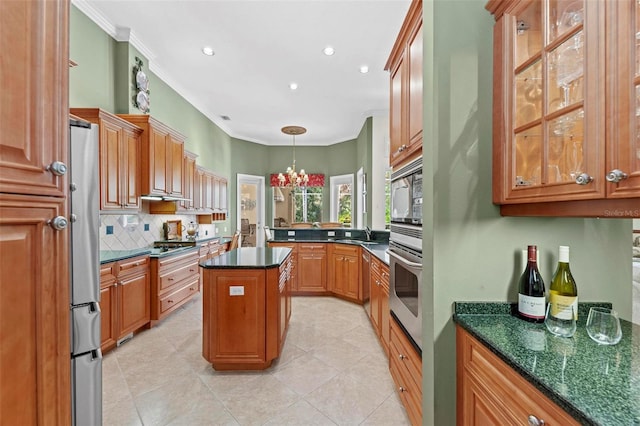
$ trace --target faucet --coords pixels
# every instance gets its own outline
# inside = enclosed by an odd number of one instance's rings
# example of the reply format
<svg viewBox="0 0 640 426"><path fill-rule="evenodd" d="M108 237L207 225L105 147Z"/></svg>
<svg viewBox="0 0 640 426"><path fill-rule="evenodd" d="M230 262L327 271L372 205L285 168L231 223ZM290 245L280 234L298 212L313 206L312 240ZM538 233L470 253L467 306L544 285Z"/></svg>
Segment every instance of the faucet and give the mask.
<svg viewBox="0 0 640 426"><path fill-rule="evenodd" d="M367 225L364 230L366 235L366 240L369 241L371 240L372 231L371 230Z"/></svg>

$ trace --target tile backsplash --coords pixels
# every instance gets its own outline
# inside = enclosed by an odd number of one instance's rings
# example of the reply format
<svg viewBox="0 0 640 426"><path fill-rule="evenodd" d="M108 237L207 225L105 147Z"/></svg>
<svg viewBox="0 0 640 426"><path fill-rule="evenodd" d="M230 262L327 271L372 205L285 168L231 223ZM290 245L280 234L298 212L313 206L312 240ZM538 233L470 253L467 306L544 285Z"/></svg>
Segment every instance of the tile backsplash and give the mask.
<svg viewBox="0 0 640 426"><path fill-rule="evenodd" d="M100 215L100 250L127 250L152 246L154 242L164 238L163 231L163 223L169 220L181 220L184 227L192 221L196 222L196 215L163 215L139 213L131 215L107 214ZM218 236L224 234L220 232L216 233L216 229L220 224L203 224L199 225L198 232L200 237L209 236ZM185 231L182 235L186 235Z"/></svg>

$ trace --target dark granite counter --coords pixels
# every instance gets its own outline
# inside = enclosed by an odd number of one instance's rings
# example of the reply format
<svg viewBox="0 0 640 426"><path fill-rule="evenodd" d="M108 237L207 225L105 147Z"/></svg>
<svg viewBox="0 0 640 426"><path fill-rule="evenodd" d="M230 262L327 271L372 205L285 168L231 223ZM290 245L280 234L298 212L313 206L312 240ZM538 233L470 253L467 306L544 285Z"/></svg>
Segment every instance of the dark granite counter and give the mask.
<svg viewBox="0 0 640 426"><path fill-rule="evenodd" d="M100 260L101 264L103 264L125 259L138 256L147 254L151 254L151 248L136 248L138 249L124 250L100 250Z"/></svg>
<svg viewBox="0 0 640 426"><path fill-rule="evenodd" d="M388 240L368 241L353 239L339 239L322 237L314 238L297 237L299 238L277 239L272 239L267 242L288 242L303 243L307 242L316 243L331 243L348 244L359 245L367 250L388 266L390 261L387 251L388 247L389 247Z"/></svg>
<svg viewBox="0 0 640 426"><path fill-rule="evenodd" d="M284 247L270 248L266 247L247 247L233 250L224 253L218 256L201 263L200 266L206 269L263 269L279 267L291 252L291 249Z"/></svg>
<svg viewBox="0 0 640 426"><path fill-rule="evenodd" d="M640 425L640 326L621 320L623 339L615 346L600 346L588 336L585 327L589 304L580 304L579 311L578 329L572 338L557 337L548 332L544 324L531 324L511 315L512 305L508 303L455 303L454 321L480 341L544 394L583 424L594 425Z"/></svg>

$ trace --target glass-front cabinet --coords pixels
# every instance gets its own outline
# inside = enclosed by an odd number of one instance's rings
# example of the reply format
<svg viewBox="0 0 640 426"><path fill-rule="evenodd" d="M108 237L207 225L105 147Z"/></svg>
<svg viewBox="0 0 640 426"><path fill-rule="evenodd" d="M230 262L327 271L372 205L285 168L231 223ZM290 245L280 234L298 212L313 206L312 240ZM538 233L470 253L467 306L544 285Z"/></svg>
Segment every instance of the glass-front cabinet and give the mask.
<svg viewBox="0 0 640 426"><path fill-rule="evenodd" d="M624 217L640 217L640 207L631 208L634 204L640 206L640 125L636 113L640 114L640 76L636 41L640 42L638 23L638 0L492 0L486 5L496 18L494 33L494 173L494 202L501 205L501 212L506 215L615 216L620 208Z"/></svg>

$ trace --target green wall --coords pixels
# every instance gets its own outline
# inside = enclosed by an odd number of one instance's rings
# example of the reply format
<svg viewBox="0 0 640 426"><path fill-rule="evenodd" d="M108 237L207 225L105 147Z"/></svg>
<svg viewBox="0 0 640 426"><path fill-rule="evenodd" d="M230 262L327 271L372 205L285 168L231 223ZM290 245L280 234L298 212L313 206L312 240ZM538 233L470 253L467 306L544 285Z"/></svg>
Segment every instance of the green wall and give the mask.
<svg viewBox="0 0 640 426"><path fill-rule="evenodd" d="M265 176L266 191L266 222L271 223L271 191L269 185L269 174L286 170L292 161L292 147L270 147L230 137L173 89L149 70L148 60L134 47L126 42L117 42L75 7L71 7L70 57L79 64L70 70L70 107L98 107L113 113L142 113L132 104L133 88L132 68L138 56L143 62L143 70L149 78L150 98L150 114L186 136L185 149L198 155L198 164L228 178L229 188L230 215L227 221L219 226L236 229L236 173ZM326 175L325 197L329 196L329 176L355 172L362 163L356 160L356 153L367 140L361 133L358 139L335 144L329 147L296 147L297 169L303 168L310 173L322 173ZM329 203L322 214L329 219Z"/></svg>
<svg viewBox="0 0 640 426"><path fill-rule="evenodd" d="M484 8L486 0L425 0L423 4L424 32L424 136L423 149L425 182L423 186L425 201L423 300L424 317L423 380L423 403L424 425L455 425L455 329L451 318L453 301L517 301L515 281L520 272L519 252L529 244L537 244L540 249L541 272L548 283L555 267L558 245L565 244L571 246L571 264L582 301L610 300L625 319L631 320L631 247L629 241L632 228L630 219L517 218L501 217L498 208L491 203L492 97L492 38L493 18Z"/></svg>

